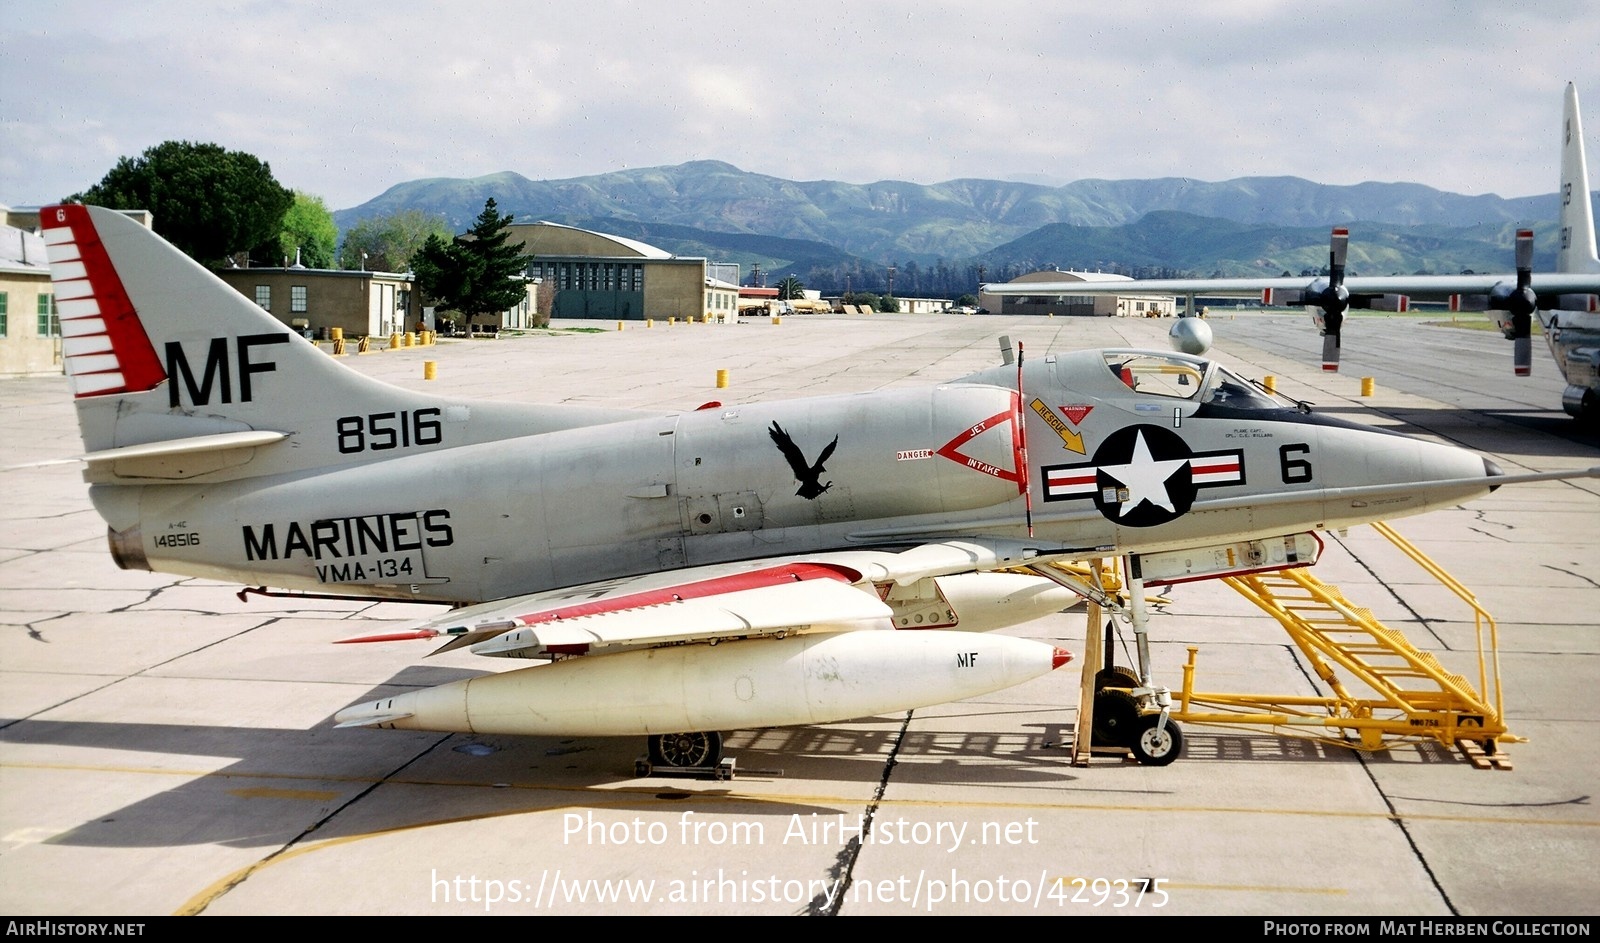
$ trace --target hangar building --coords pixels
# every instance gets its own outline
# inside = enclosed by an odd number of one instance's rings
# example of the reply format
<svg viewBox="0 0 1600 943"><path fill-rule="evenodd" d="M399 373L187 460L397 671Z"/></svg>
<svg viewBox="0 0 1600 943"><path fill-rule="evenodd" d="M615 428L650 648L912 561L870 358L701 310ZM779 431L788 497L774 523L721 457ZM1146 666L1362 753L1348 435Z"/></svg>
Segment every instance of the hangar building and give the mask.
<svg viewBox="0 0 1600 943"><path fill-rule="evenodd" d="M1172 296L1133 296L1087 295L1075 296L1063 294L1041 295L1003 295L979 293L979 305L992 313L1014 315L1101 316L1170 317L1176 314L1176 299ZM1129 277L1116 274L1046 270L1031 273L1012 279L1010 283L1092 281L1134 281Z"/></svg>
<svg viewBox="0 0 1600 943"><path fill-rule="evenodd" d="M705 258L680 257L639 241L548 222L508 226L511 241L520 241L533 259L527 273L542 280L543 290L553 292L552 317L568 319L625 320L707 318L716 324L736 321L739 286L711 277Z"/></svg>

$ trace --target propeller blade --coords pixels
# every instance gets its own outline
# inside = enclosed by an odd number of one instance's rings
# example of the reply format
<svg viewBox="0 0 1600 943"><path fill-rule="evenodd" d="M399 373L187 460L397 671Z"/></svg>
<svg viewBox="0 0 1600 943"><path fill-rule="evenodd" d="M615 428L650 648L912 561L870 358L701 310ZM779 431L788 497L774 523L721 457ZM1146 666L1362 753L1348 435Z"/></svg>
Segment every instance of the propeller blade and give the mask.
<svg viewBox="0 0 1600 943"><path fill-rule="evenodd" d="M1537 295L1531 285L1532 277L1533 233L1531 229L1518 229L1515 252L1516 268L1516 288L1507 300L1507 310L1510 315L1514 371L1516 376L1529 376L1531 372L1532 351L1531 338L1532 315L1537 309Z"/></svg>
<svg viewBox="0 0 1600 943"><path fill-rule="evenodd" d="M1346 227L1334 227L1331 234L1329 274L1326 286L1314 296L1307 296L1307 304L1314 304L1322 310L1320 322L1324 339L1322 368L1327 372L1337 372L1340 356L1342 320L1350 305L1349 291L1344 287L1345 267L1350 233Z"/></svg>
<svg viewBox="0 0 1600 943"><path fill-rule="evenodd" d="M1349 230L1345 227L1335 227L1332 231L1330 242L1330 286L1335 287L1342 286L1344 280L1349 238Z"/></svg>
<svg viewBox="0 0 1600 943"><path fill-rule="evenodd" d="M1534 233L1531 229L1519 229L1516 236L1515 251L1515 260L1517 276L1517 285L1519 289L1528 287L1531 283L1532 270L1533 244Z"/></svg>

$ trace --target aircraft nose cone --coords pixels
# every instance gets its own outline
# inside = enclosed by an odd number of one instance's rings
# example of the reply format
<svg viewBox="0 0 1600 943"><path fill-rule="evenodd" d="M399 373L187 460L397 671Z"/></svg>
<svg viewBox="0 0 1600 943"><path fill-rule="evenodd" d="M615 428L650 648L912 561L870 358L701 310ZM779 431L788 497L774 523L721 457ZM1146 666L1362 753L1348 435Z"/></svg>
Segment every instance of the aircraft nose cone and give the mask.
<svg viewBox="0 0 1600 943"><path fill-rule="evenodd" d="M1502 477L1506 474L1495 462L1485 457L1483 461L1486 476L1491 477ZM1490 490L1492 492L1497 489L1500 485L1491 485Z"/></svg>
<svg viewBox="0 0 1600 943"><path fill-rule="evenodd" d="M1070 662L1074 658L1073 653L1065 649L1059 648L1055 648L1053 652L1052 663L1052 671Z"/></svg>

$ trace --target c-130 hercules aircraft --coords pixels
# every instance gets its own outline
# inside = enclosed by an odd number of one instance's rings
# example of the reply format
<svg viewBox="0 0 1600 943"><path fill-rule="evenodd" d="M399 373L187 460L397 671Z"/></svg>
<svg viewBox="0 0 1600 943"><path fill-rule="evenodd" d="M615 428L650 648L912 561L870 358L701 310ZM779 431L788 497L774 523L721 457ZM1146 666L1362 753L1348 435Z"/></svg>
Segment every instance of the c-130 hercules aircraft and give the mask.
<svg viewBox="0 0 1600 943"><path fill-rule="evenodd" d="M1041 641L983 634L1066 608L1082 591L1050 564L1258 540L1293 547L1292 535L1453 506L1509 482L1561 475L1506 476L1478 454L1343 422L1278 398L1210 359L1162 352L1096 349L1019 360L932 387L669 412L478 402L391 387L342 366L143 226L107 209L66 204L41 211L94 506L109 525L110 550L120 566L354 597L447 603L458 607L402 637L445 639L443 649L549 662L389 696L340 711L339 725L511 734L646 735L656 764L700 767L718 762L721 730L836 721L975 696L1043 675L1072 656ZM1140 693L1149 708L1130 745L1145 762L1170 762L1180 743L1141 644ZM1131 580L1136 629L1144 600Z"/></svg>

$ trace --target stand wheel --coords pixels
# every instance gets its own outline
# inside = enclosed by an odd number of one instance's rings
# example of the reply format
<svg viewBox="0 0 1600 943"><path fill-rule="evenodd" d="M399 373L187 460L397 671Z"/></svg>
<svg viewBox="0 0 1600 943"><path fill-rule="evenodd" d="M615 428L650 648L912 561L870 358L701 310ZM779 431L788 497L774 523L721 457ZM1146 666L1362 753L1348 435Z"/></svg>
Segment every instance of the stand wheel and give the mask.
<svg viewBox="0 0 1600 943"><path fill-rule="evenodd" d="M1125 690L1113 688L1099 690L1094 696L1092 736L1091 743L1096 746L1130 747L1139 718L1139 707L1137 699Z"/></svg>
<svg viewBox="0 0 1600 943"><path fill-rule="evenodd" d="M1151 714L1138 719L1129 745L1136 760L1142 765L1161 766L1169 765L1178 758L1182 745L1181 727L1169 718L1159 735L1155 727L1161 714Z"/></svg>
<svg viewBox="0 0 1600 943"><path fill-rule="evenodd" d="M653 765L676 768L712 767L720 762L722 755L722 739L720 733L712 731L652 735L647 738L649 759Z"/></svg>
<svg viewBox="0 0 1600 943"><path fill-rule="evenodd" d="M1138 674L1130 667L1118 665L1103 669L1097 672L1094 679L1094 688L1097 693L1106 687L1125 688L1136 688L1141 686L1141 680Z"/></svg>

